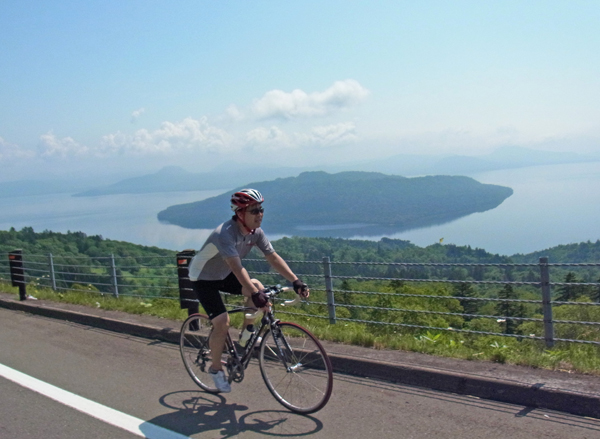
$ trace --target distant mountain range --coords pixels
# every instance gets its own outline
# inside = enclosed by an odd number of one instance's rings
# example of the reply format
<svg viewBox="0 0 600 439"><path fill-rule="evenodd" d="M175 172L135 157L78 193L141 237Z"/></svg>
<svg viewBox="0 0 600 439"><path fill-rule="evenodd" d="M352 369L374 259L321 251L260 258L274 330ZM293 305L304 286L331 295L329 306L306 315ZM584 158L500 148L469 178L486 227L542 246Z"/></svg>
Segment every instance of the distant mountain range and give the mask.
<svg viewBox="0 0 600 439"><path fill-rule="evenodd" d="M506 146L497 149L490 154L479 156L467 156L463 155L439 156L411 155L402 154L389 157L384 160L377 160L360 164L360 170L381 172L407 176L416 175L471 175L486 171L548 165L589 162L600 161L600 157L591 156L568 152L557 152L536 150L513 146Z"/></svg>
<svg viewBox="0 0 600 439"><path fill-rule="evenodd" d="M238 171L213 172L205 173L191 173L178 166L167 166L156 173L123 180L111 185L91 189L73 194L77 197L134 193L175 192L208 190L228 188L243 184L250 179L263 178L274 178L291 175L298 172L298 169L283 168L264 170L254 169L242 172Z"/></svg>
<svg viewBox="0 0 600 439"><path fill-rule="evenodd" d="M397 155L385 159L368 162L352 163L335 166L322 166L310 168L252 168L236 169L234 164L231 169L205 173L191 173L177 166L165 167L157 173L123 180L109 186L100 187L76 193L75 196L91 196L130 193L141 193L227 189L246 184L250 181L260 181L268 179L296 176L302 172L313 171L323 171L333 173L348 171L364 171L406 176L429 175L470 175L486 171L543 165L594 161L599 159L574 153L541 151L518 147L502 147L490 154L476 157L455 155L451 156Z"/></svg>
<svg viewBox="0 0 600 439"><path fill-rule="evenodd" d="M430 176L409 178L370 172L345 172L334 174L322 172L305 172L298 176L251 183L245 185L258 189L266 197L264 226L272 233L293 231L294 235L328 235L327 230L347 231L348 235L370 235L393 232L447 222L477 212L481 212L495 208L514 192L508 187L480 183L470 177L446 176ZM213 228L230 217L229 200L232 190L218 196L193 203L171 206L157 215L160 221L188 228Z"/></svg>
<svg viewBox="0 0 600 439"><path fill-rule="evenodd" d="M335 165L323 165L312 167L282 167L272 168L244 167L233 163L229 166L211 172L199 173L189 172L178 166L167 166L155 173L124 179L110 185L100 186L91 182L36 180L0 182L0 197L39 195L58 193L70 193L76 196L95 196L134 193L177 192L222 189L228 189L247 184L250 181L262 181L277 178L296 176L302 172L313 171L323 171L333 173L348 171L364 171L406 176L435 175L461 175L472 176L478 173L495 170L545 165L600 161L600 157L588 156L567 152L554 152L507 146L498 149L490 154L479 156L466 156L462 155L440 156L399 154L383 159Z"/></svg>

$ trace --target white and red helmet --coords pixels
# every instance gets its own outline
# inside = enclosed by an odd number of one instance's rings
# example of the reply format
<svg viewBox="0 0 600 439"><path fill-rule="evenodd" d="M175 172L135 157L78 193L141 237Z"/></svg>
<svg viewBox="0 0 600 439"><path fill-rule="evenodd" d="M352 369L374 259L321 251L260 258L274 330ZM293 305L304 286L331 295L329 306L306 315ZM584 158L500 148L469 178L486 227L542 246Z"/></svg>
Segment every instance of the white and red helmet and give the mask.
<svg viewBox="0 0 600 439"><path fill-rule="evenodd" d="M254 189L248 189L243 189L233 194L231 198L231 209L235 212L239 210L247 207L254 204L258 204L263 203L264 199L260 192Z"/></svg>

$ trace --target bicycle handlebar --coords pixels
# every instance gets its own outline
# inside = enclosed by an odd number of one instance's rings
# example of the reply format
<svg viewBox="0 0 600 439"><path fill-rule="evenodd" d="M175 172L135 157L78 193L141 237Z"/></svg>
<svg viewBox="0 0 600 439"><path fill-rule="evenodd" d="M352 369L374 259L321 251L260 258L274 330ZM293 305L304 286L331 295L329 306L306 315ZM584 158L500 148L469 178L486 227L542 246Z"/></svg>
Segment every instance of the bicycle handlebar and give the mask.
<svg viewBox="0 0 600 439"><path fill-rule="evenodd" d="M279 285L275 286L266 287L266 294L271 300L281 293L292 290L292 288L286 287L281 287ZM300 303L302 298L298 294L298 296L291 300L286 300L280 305L285 306L292 306ZM248 319L255 319L262 312L259 308L256 312L252 313L246 313L245 316Z"/></svg>

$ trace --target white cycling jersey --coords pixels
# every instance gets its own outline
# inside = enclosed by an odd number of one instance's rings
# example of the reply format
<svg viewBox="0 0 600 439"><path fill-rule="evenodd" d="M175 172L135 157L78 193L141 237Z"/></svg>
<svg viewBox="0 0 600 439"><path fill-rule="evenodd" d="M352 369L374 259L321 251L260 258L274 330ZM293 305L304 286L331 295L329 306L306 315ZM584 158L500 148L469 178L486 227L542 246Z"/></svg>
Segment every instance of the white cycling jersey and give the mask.
<svg viewBox="0 0 600 439"><path fill-rule="evenodd" d="M230 257L238 256L241 258L245 257L251 250L253 246L257 247L266 255L274 252L274 249L261 228L257 228L253 234L243 235L240 231L236 222L232 219L222 224L215 229L208 238L202 247L196 254L191 261L189 267L189 277L191 281L202 280L223 280L232 272L224 259Z"/></svg>

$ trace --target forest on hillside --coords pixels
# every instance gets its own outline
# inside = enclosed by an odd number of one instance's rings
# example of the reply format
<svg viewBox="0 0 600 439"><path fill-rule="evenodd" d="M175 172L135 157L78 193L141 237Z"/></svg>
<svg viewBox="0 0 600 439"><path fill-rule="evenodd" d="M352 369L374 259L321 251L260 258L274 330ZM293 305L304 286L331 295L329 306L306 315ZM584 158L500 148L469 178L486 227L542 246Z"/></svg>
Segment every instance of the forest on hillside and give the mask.
<svg viewBox="0 0 600 439"><path fill-rule="evenodd" d="M540 257L548 257L550 263L600 263L600 240L558 246L526 254L517 254L510 256L504 256L487 252L485 249L437 243L426 247L420 247L406 240L383 238L378 241L335 238L285 237L272 242L278 253L288 259L310 261L321 261L324 256L330 257L332 261L354 262L359 261L370 262L455 263L538 263ZM123 257L175 256L175 251L121 241L106 239L98 235L87 235L80 231L63 233L50 231L35 232L32 227L25 227L20 230L12 228L7 231L0 231L0 252L4 253L21 248L25 253L36 254L52 253L73 256L101 257L112 254Z"/></svg>
<svg viewBox="0 0 600 439"><path fill-rule="evenodd" d="M558 246L526 255L503 256L487 252L483 249L439 243L425 247L420 247L404 240L383 238L377 241L330 238L285 237L272 242L276 251L300 272L309 275L323 275L322 261L325 256L333 263L337 274L368 277L469 280L476 281L491 279L531 282L539 282L539 256L548 257L551 264L600 263L600 241ZM141 264L156 267L174 267L176 251L106 239L97 235L88 236L82 232L61 233L49 231L36 232L29 226L18 231L13 228L7 231L0 231L0 252L5 254L16 249L22 249L25 255L34 255L44 258L50 253L66 261L71 260L74 265L80 265L82 260L89 260L91 265L100 265L102 260L112 255L118 258L122 265L130 267L129 271L136 271L135 266ZM600 276L597 266L561 266L552 266L552 282L562 282L570 272L570 280L588 283L597 281ZM249 269L266 273L270 269L257 252L252 252L247 263ZM505 264L496 266L411 266L393 265L396 263L423 264ZM349 264L334 265L349 262L372 263L355 265ZM510 264L528 264L514 266Z"/></svg>
<svg viewBox="0 0 600 439"><path fill-rule="evenodd" d="M530 348L541 349L544 334L538 255L548 256L557 265L552 267L552 282L562 282L552 290L556 338L600 341L600 302L600 241L560 246L529 255L502 256L467 246L437 244L422 248L403 240L383 239L376 241L295 237L272 242L278 252L311 287L310 302L293 311L288 318L306 325L322 337L339 341L439 353L440 348L468 357L482 351L486 358L507 362L510 356L528 356L528 365L557 359L529 356ZM92 300L98 306L107 297L112 297L107 255L116 255L120 297L140 298L136 303L139 312L147 312L147 307L165 300L178 298L176 255L173 251L105 239L100 236L88 236L81 232L58 233L49 231L37 232L28 227L19 230L0 231L0 253L22 249L28 267L47 266L49 252L61 266L57 292L41 293L68 301L68 291L96 294ZM282 279L271 272L261 256L252 252L244 265L265 284L282 283ZM323 257L329 257L333 275L333 289L337 322L344 325L330 325L323 266ZM598 365L582 365L597 356L591 347L577 351L582 363L574 367L595 369ZM0 279L9 288L8 259L0 260ZM28 288L49 287L47 275L29 280ZM597 263L597 265L560 266L567 263ZM238 299L225 296L226 301L236 305Z"/></svg>

